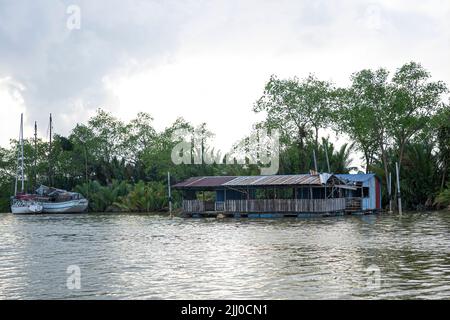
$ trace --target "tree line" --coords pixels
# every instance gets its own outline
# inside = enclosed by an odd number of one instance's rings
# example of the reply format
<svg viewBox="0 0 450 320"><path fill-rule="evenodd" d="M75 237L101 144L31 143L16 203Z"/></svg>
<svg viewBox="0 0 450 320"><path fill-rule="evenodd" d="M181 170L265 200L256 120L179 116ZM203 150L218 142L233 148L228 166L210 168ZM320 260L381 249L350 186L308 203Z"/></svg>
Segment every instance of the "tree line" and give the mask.
<svg viewBox="0 0 450 320"><path fill-rule="evenodd" d="M447 85L440 81L433 81L430 73L418 63L412 62L399 67L392 75L387 69L362 70L351 75L349 87L339 87L329 81L322 81L312 74L304 78L281 79L272 75L265 86L264 91L253 107L254 113L265 113L265 120L254 125L255 133L263 129L270 132L276 129L280 133L279 174L307 173L316 167L319 172L345 173L359 171L351 164L358 161L363 171L377 173L383 184L383 202L385 206L389 201L386 190L389 173L395 173L395 163L399 162L403 205L410 210L437 208L450 205L449 179L450 141L450 111ZM54 135L51 149L47 140L28 138L24 142L26 186L30 191L41 183L81 193L90 200L90 211L147 211L164 210L167 206L167 171L171 173L172 183L194 176L211 175L259 175L258 165L249 163L242 164L206 163L174 165L171 159L172 150L179 141L173 138L176 131L182 129L189 133L189 139L201 142L202 151L215 152L211 142L214 135L205 122L197 126L180 118L159 133L153 126L153 118L148 113L139 113L134 119L126 123L99 108L96 114L84 124L77 124L68 136ZM0 148L0 212L9 210L10 197L13 193L17 162L17 140L11 140L10 148ZM327 135L331 131L346 142L336 148ZM356 151L362 155L362 159L353 159ZM179 195L174 193L174 201L179 204ZM232 152L237 152L241 144L237 143Z"/></svg>

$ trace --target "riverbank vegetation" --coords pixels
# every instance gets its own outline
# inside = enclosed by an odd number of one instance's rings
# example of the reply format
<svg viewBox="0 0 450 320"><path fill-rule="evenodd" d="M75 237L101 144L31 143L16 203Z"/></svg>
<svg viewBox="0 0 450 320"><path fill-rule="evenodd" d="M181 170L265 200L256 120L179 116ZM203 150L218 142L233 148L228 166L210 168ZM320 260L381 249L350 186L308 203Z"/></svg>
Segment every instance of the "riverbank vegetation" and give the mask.
<svg viewBox="0 0 450 320"><path fill-rule="evenodd" d="M317 157L317 169L321 172L345 173L359 171L376 173L383 181L383 204L387 205L386 181L390 173L394 176L396 161L400 167L402 197L405 208L415 210L444 207L450 205L449 179L450 145L450 111L447 84L434 80L420 64L412 62L404 65L391 74L385 69L358 71L351 76L351 84L345 89L311 75L304 78L280 79L275 76L270 77L261 96L253 106L254 112L265 114L265 121L255 124L255 132L264 129L269 131L278 130L280 134L280 174L304 173L314 169L313 154ZM167 171L171 173L173 183L192 176L209 175L246 175L259 174L258 166L253 164L173 164L171 157L173 147L181 141L173 138L175 132L181 129L189 133L191 140L200 142L201 152L215 150L210 141L215 134L204 123L196 126L180 118L160 133L154 129L151 114L141 113L127 123L100 109L87 123L76 125L68 136L55 135L51 150L47 141L39 139L35 146L32 138L25 140L25 171L29 190L41 183L79 192L90 200L90 211L157 211L167 208ZM13 193L17 161L16 140L12 140L9 148L0 148L0 211L9 210L9 198ZM332 131L344 142L337 146L327 137ZM178 196L175 192L174 199L178 203Z"/></svg>

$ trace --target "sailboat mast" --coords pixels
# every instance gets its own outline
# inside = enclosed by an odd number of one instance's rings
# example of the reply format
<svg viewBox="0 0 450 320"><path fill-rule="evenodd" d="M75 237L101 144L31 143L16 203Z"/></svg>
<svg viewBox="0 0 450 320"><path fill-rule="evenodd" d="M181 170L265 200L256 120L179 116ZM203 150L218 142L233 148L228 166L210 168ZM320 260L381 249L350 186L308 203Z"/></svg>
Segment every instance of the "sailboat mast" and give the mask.
<svg viewBox="0 0 450 320"><path fill-rule="evenodd" d="M19 144L17 150L17 165L15 181L14 193L15 197L17 195L18 183L19 174L20 166L20 145L21 133L21 129L19 129L19 137L18 142ZM21 117L22 119L22 114Z"/></svg>
<svg viewBox="0 0 450 320"><path fill-rule="evenodd" d="M24 192L24 156L23 137L23 114L21 114L21 118L20 133L21 154L21 191Z"/></svg>
<svg viewBox="0 0 450 320"><path fill-rule="evenodd" d="M52 115L50 112L49 125L49 157L48 161L49 163L49 183L51 187L52 185L52 163L51 159L52 145Z"/></svg>
<svg viewBox="0 0 450 320"><path fill-rule="evenodd" d="M37 184L37 121L35 121L34 130L34 171L34 186L38 185Z"/></svg>

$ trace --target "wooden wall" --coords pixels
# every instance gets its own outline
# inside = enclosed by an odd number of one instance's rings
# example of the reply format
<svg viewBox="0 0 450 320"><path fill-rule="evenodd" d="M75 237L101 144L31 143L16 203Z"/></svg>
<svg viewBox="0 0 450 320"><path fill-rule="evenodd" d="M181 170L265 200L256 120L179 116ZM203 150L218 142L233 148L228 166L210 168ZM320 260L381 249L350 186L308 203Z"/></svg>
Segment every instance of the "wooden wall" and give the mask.
<svg viewBox="0 0 450 320"><path fill-rule="evenodd" d="M228 200L225 202L216 202L213 209L212 205L199 200L183 200L183 212L193 212L218 211L242 213L251 212L330 212L341 211L345 210L346 204L346 198L336 198L334 199L271 199L249 200Z"/></svg>

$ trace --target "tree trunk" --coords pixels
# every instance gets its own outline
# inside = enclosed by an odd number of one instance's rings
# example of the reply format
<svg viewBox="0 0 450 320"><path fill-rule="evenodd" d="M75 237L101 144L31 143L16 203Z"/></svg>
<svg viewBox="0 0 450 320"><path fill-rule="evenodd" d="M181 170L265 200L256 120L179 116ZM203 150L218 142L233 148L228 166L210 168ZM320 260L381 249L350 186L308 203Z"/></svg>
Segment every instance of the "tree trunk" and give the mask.
<svg viewBox="0 0 450 320"><path fill-rule="evenodd" d="M304 160L303 158L304 150L303 137L304 135L303 128L299 126L297 129L298 129L298 138L297 136L298 142L298 147L299 165L301 167L297 168L299 169L299 173L302 173L303 171L302 164Z"/></svg>
<svg viewBox="0 0 450 320"><path fill-rule="evenodd" d="M400 145L399 156L399 174L400 176L401 167L403 159L404 154L404 150L406 142L404 140L403 143L402 141Z"/></svg>
<svg viewBox="0 0 450 320"><path fill-rule="evenodd" d="M298 149L299 165L299 169L298 167L299 173L302 173L303 169L302 167L303 149L303 143L301 139L300 139L298 143Z"/></svg>
<svg viewBox="0 0 450 320"><path fill-rule="evenodd" d="M364 151L364 155L366 164L366 168L365 173L368 174L369 172L369 160L370 162L369 156L367 151Z"/></svg>
<svg viewBox="0 0 450 320"><path fill-rule="evenodd" d="M319 128L317 127L315 127L315 138L316 152L318 153L319 150L317 149L319 148L318 141L318 134Z"/></svg>

